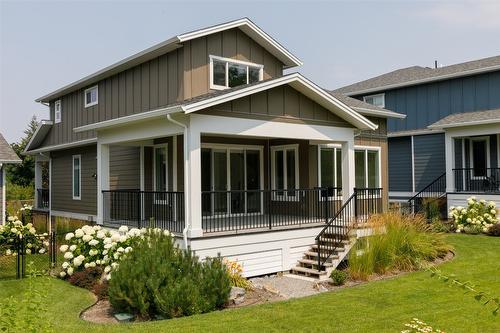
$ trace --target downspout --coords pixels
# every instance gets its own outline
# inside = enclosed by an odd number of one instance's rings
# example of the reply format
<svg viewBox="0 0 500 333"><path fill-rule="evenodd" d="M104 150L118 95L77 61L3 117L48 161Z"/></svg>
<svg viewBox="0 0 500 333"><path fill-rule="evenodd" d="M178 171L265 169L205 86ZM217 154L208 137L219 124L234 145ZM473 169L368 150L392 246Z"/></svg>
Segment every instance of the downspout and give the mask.
<svg viewBox="0 0 500 333"><path fill-rule="evenodd" d="M183 148L184 149L183 156L184 159L187 160L189 159L188 150L188 129L187 125L176 120L171 117L171 114L167 114L167 120L183 128L184 129ZM190 225L190 219L189 214L190 210L189 207L185 207L185 226L183 230L183 236L184 246L187 250L188 246L187 233L189 229ZM186 189L190 188L189 187L189 174L188 170L189 164L185 162L184 167L184 193L186 193ZM187 198L184 196L184 200Z"/></svg>

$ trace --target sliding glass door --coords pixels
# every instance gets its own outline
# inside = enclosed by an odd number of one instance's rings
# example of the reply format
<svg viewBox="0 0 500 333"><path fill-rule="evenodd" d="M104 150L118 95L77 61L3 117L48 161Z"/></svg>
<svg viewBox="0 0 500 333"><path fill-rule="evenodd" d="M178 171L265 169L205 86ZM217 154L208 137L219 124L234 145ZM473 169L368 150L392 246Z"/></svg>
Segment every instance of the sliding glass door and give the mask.
<svg viewBox="0 0 500 333"><path fill-rule="evenodd" d="M203 198L202 201L204 215L237 215L251 213L261 213L262 209L262 194L260 191L262 187L262 173L261 169L262 149L259 148L235 147L228 148L212 147L207 146L202 149L201 160L201 169Z"/></svg>

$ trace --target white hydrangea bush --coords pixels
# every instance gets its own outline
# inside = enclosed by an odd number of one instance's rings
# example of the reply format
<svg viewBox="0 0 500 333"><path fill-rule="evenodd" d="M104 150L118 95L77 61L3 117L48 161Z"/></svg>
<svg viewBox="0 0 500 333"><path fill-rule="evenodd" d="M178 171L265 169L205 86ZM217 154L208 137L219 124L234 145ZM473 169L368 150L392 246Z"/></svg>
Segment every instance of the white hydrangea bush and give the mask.
<svg viewBox="0 0 500 333"><path fill-rule="evenodd" d="M16 255L15 246L14 246L16 239L24 238L24 241L26 254L43 254L47 252L49 244L48 239L48 233L43 233L39 234L31 222L24 225L21 220L16 216L9 216L5 224L0 225L0 249L2 255Z"/></svg>
<svg viewBox="0 0 500 333"><path fill-rule="evenodd" d="M75 272L90 267L103 266L105 274L107 280L111 279L111 272L116 268L121 257L132 250L133 243L140 238L146 233L146 229L140 229L134 228L130 229L126 226L122 226L117 230L107 230L98 225L92 226L86 225L70 233L66 234L65 239L67 243L60 246L60 250L64 255L65 260L62 265L62 270L59 277L64 278L70 276Z"/></svg>
<svg viewBox="0 0 500 333"><path fill-rule="evenodd" d="M457 233L478 233L482 232L487 233L490 227L499 222L498 217L498 211L495 202L486 202L484 199L478 200L474 197L470 197L467 201L467 207L458 206L456 207L450 206L449 217L453 219Z"/></svg>

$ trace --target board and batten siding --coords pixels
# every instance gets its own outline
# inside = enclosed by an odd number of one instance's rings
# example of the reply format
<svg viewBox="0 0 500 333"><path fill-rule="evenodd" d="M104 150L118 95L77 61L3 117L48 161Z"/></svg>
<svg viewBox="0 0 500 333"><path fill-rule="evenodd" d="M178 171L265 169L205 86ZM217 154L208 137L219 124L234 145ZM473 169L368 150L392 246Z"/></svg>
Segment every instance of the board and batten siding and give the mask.
<svg viewBox="0 0 500 333"><path fill-rule="evenodd" d="M385 91L385 108L408 116L405 120L389 119L388 126L390 132L406 130L422 129L450 114L500 108L500 71L459 78ZM362 100L363 96L356 96Z"/></svg>
<svg viewBox="0 0 500 333"><path fill-rule="evenodd" d="M412 167L411 144L411 137L398 137L396 138L390 138L388 142L388 154L390 157L388 162L389 178L389 191L408 192L412 192Z"/></svg>
<svg viewBox="0 0 500 333"><path fill-rule="evenodd" d="M95 216L97 212L97 181L93 176L97 171L97 159L96 161L97 152L96 145L92 145L78 148L51 152L51 157L52 162L51 171L51 210L90 215ZM74 200L72 193L72 155L81 155L81 200Z"/></svg>
<svg viewBox="0 0 500 333"><path fill-rule="evenodd" d="M209 56L213 55L251 62L264 65L264 79L282 76L283 72L283 63L250 38L239 29L233 29L183 43L182 47L102 80L85 88L74 91L61 97L61 122L53 125L41 146L48 146L95 138L95 131L87 131L79 133L74 133L73 128L94 123L156 109L184 100L210 93L209 84ZM98 104L87 108L84 107L84 90L98 84ZM50 110L50 119L54 121L54 104L55 100L49 102Z"/></svg>
<svg viewBox="0 0 500 333"><path fill-rule="evenodd" d="M309 123L343 127L352 127L352 125L301 93L289 86L280 86L258 93L218 105L212 107L198 112L202 114L252 118L276 121Z"/></svg>
<svg viewBox="0 0 500 333"><path fill-rule="evenodd" d="M445 154L445 142L444 134L435 134L431 135L413 136L414 144L414 168L415 190L417 192L421 190L444 173L446 171Z"/></svg>
<svg viewBox="0 0 500 333"><path fill-rule="evenodd" d="M136 190L140 189L140 147L120 146L110 146L109 155L110 153L109 168L109 182L110 190Z"/></svg>

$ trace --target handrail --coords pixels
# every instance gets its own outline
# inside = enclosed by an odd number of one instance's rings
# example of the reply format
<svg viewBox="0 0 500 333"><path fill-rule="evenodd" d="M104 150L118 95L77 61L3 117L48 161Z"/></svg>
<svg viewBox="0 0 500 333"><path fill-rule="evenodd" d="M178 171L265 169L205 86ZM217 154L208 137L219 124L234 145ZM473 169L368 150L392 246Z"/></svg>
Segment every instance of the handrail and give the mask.
<svg viewBox="0 0 500 333"><path fill-rule="evenodd" d="M428 193L438 193L438 195L433 197L437 198L435 199L442 197L445 193L446 195L446 183L442 184L440 184L441 186L436 188L438 189L437 190L427 191L431 188L435 188L435 185L439 183L439 182L446 181L446 172L445 172L431 182L407 201L409 205L412 212L413 213L415 213L415 203L417 198L421 198L425 197L421 194Z"/></svg>

